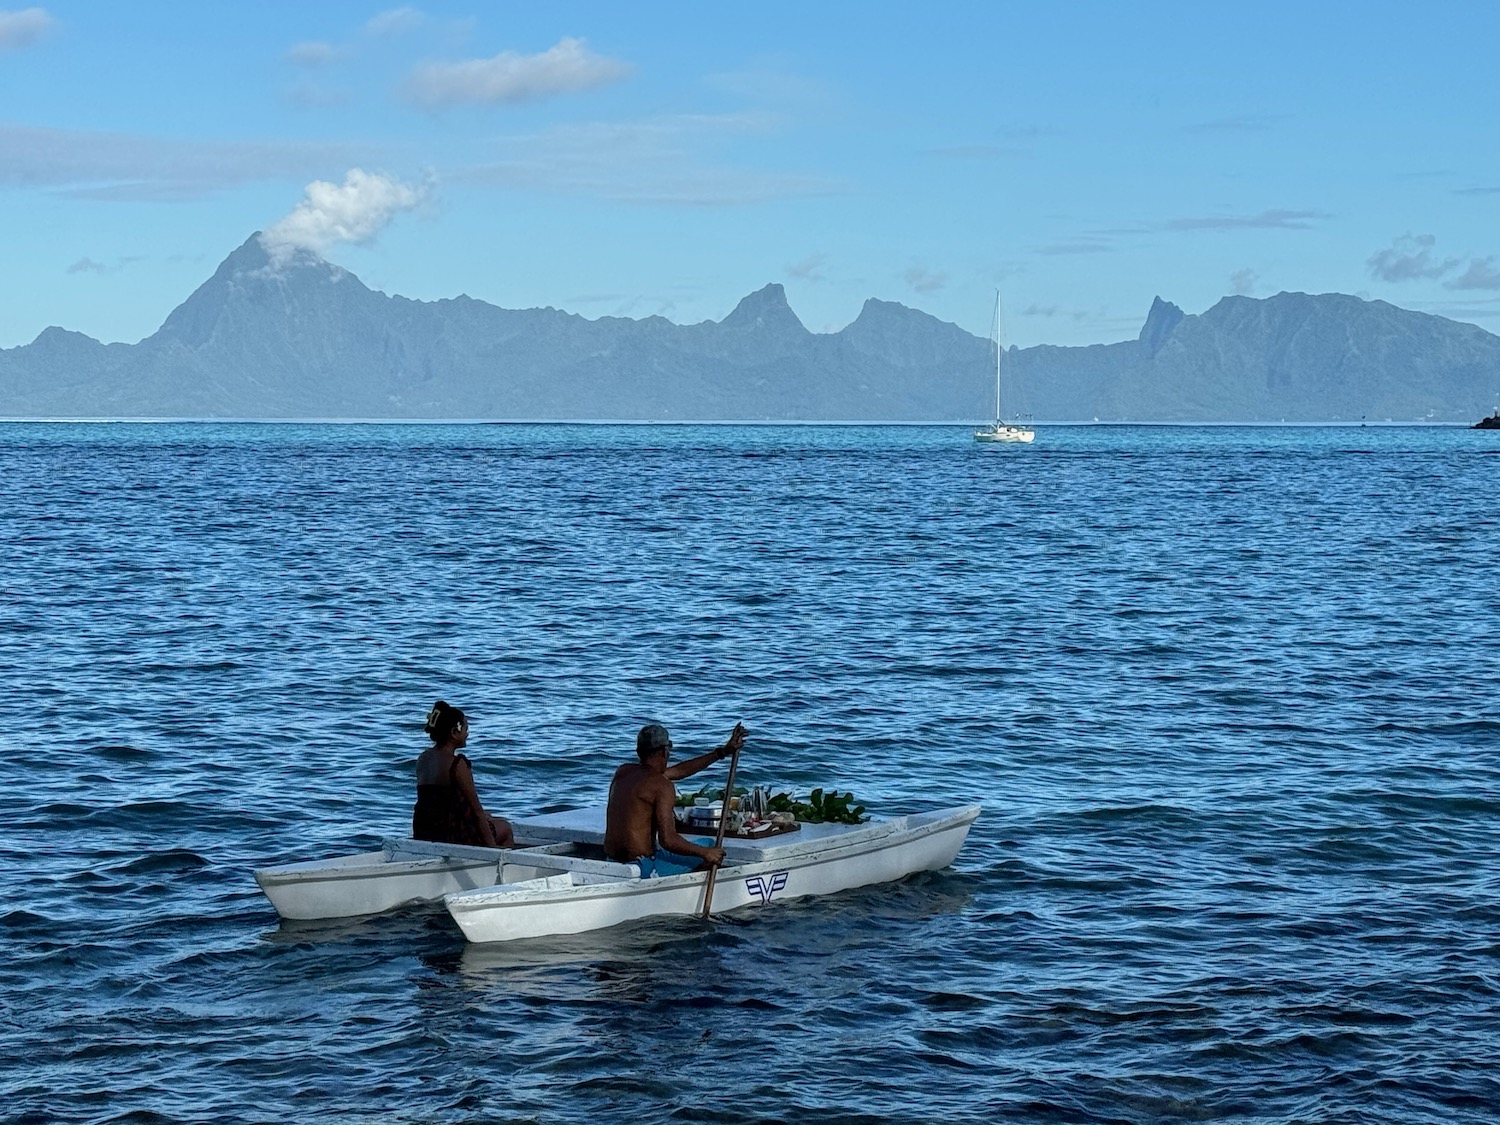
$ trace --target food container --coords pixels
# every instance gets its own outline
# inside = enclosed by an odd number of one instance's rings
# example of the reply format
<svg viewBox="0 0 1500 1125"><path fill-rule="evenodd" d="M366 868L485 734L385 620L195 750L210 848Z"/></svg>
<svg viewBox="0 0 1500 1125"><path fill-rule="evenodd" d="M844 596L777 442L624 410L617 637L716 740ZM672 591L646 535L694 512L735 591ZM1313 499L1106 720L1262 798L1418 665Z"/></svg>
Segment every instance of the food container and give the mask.
<svg viewBox="0 0 1500 1125"><path fill-rule="evenodd" d="M722 810L722 802L709 802L701 798L695 804L687 810L687 823L693 826L717 829Z"/></svg>

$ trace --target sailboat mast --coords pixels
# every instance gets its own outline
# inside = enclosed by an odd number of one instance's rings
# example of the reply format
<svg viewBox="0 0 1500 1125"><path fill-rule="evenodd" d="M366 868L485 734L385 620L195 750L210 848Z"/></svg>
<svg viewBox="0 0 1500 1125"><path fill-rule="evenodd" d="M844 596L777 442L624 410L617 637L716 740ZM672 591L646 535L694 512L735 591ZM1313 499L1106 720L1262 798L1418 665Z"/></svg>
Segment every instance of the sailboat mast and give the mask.
<svg viewBox="0 0 1500 1125"><path fill-rule="evenodd" d="M1001 323L1000 316L1001 312L999 291L997 288L994 318L995 363L995 422L997 429L1001 420L1000 379L1001 355Z"/></svg>

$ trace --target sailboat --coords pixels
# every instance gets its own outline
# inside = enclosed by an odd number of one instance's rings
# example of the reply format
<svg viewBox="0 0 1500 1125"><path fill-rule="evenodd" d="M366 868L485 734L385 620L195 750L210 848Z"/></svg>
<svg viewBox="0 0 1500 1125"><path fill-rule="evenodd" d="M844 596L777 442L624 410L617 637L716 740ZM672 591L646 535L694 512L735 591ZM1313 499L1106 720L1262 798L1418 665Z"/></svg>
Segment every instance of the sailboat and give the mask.
<svg viewBox="0 0 1500 1125"><path fill-rule="evenodd" d="M1001 342L1000 297L997 289L994 320L995 370L995 420L993 424L975 431L973 436L976 441L990 443L1032 443L1036 434L1031 428L1002 422L1000 395L1001 391L1001 359L1004 351Z"/></svg>

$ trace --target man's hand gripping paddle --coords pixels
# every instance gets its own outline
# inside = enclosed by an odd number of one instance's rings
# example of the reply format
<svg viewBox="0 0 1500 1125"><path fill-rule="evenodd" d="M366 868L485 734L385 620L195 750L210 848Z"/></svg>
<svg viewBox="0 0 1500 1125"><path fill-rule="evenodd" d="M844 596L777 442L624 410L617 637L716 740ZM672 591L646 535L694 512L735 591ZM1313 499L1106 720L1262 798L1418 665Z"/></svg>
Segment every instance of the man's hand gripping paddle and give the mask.
<svg viewBox="0 0 1500 1125"><path fill-rule="evenodd" d="M737 723L730 737L732 748L728 777L724 791L715 843L715 848L722 848L725 834L739 758L744 736L746 732L742 724ZM705 920L709 918L718 865L709 868L705 888L705 894L702 916Z"/></svg>

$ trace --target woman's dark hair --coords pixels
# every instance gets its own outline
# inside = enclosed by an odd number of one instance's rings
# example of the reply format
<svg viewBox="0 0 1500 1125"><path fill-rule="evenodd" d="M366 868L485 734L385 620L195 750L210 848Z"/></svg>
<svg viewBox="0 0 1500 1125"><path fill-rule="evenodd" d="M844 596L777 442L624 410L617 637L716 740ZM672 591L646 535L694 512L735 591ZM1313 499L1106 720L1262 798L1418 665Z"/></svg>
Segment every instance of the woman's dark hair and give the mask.
<svg viewBox="0 0 1500 1125"><path fill-rule="evenodd" d="M436 745L448 740L459 725L467 721L463 711L450 705L444 701L438 700L427 715L424 730Z"/></svg>

